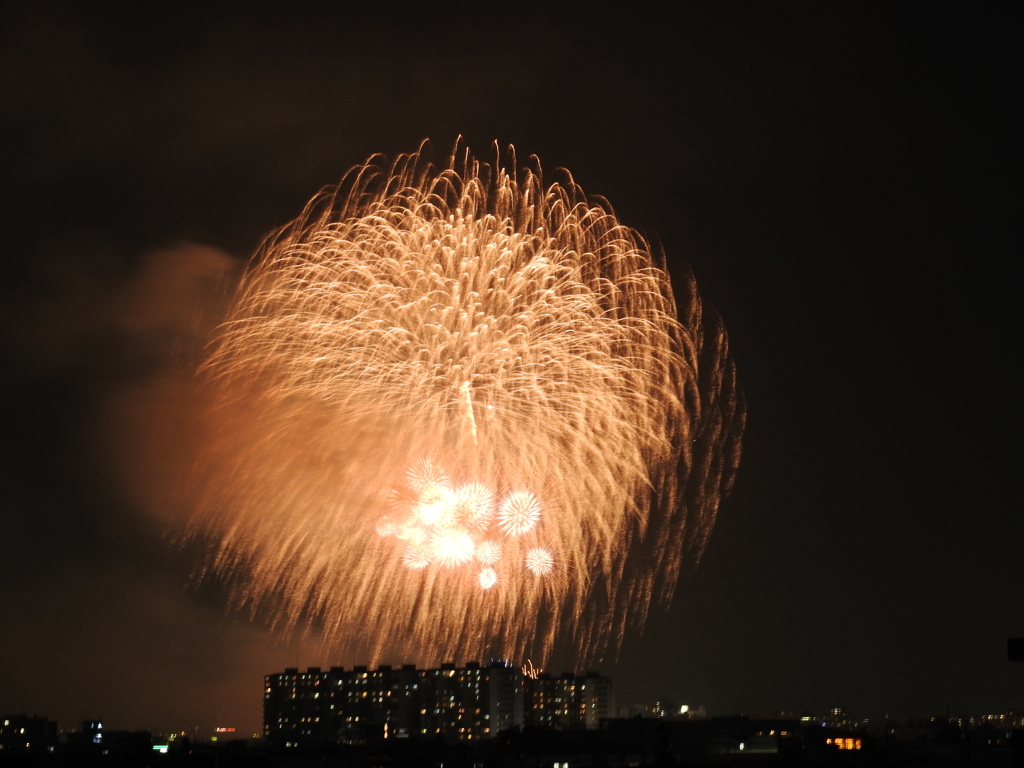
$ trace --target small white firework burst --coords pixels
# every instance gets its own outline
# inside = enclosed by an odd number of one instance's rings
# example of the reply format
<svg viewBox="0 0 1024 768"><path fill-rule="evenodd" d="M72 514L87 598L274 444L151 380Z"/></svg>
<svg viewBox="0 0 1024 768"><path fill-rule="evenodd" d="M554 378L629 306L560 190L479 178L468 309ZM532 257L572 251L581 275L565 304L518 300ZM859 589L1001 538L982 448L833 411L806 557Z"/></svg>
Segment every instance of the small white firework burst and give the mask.
<svg viewBox="0 0 1024 768"><path fill-rule="evenodd" d="M547 549L540 547L530 549L526 554L525 559L526 568L539 577L551 573L554 567L554 560L550 552Z"/></svg>
<svg viewBox="0 0 1024 768"><path fill-rule="evenodd" d="M405 551L402 556L403 564L412 569L422 569L429 565L431 560L429 551L424 547L416 545L410 545Z"/></svg>
<svg viewBox="0 0 1024 768"><path fill-rule="evenodd" d="M474 543L471 537L464 532L447 531L434 537L431 541L431 548L434 556L442 566L455 566L463 564L472 559L474 554Z"/></svg>
<svg viewBox="0 0 1024 768"><path fill-rule="evenodd" d="M446 513L445 505L439 502L419 504L415 510L415 515L419 523L429 528L442 522Z"/></svg>
<svg viewBox="0 0 1024 768"><path fill-rule="evenodd" d="M481 588L487 590L494 586L497 582L498 578L495 569L488 567L484 567L479 574L479 581Z"/></svg>
<svg viewBox="0 0 1024 768"><path fill-rule="evenodd" d="M504 498L500 505L497 518L499 527L508 535L517 536L524 534L534 528L541 519L541 506L534 494L528 491L513 491Z"/></svg>
<svg viewBox="0 0 1024 768"><path fill-rule="evenodd" d="M461 486L453 493L453 501L456 511L456 516L460 524L472 530L484 530L489 525L493 514L494 500L494 493L486 486L477 482L471 482Z"/></svg>
<svg viewBox="0 0 1024 768"><path fill-rule="evenodd" d="M429 503L436 501L448 490L448 477L443 468L426 459L421 459L414 463L407 472L407 483L410 488L419 495L420 501Z"/></svg>
<svg viewBox="0 0 1024 768"><path fill-rule="evenodd" d="M485 540L476 545L475 553L476 559L481 563L485 565L493 565L500 560L502 552L501 544L495 541Z"/></svg>

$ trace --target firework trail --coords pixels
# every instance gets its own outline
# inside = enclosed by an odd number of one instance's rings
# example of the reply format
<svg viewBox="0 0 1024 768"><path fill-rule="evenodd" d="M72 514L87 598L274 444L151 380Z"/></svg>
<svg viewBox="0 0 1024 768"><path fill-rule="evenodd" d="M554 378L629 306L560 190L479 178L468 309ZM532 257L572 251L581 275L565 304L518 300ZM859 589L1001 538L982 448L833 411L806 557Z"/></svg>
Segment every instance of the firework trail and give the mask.
<svg viewBox="0 0 1024 768"><path fill-rule="evenodd" d="M664 270L641 235L619 223L606 203L587 198L566 173L562 183L544 186L539 169L516 171L515 158L484 165L458 149L443 170L436 170L417 152L384 167L372 160L311 202L299 218L262 244L203 370L214 402L196 527L216 543L211 568L235 585L237 601L287 627L311 620L335 646L373 661L409 657L425 664L486 655L545 660L557 635L571 638L583 659L617 648L629 620L642 623L651 602L670 600L683 561L696 564L738 461L743 411L721 324L702 308L691 277L677 276L682 295L678 307Z"/></svg>

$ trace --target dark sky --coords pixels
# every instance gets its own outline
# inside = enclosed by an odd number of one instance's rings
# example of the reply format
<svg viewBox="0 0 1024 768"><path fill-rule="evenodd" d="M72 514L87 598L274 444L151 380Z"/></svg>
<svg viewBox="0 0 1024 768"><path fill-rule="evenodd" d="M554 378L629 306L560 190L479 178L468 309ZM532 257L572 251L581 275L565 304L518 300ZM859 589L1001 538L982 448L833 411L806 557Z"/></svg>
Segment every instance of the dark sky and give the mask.
<svg viewBox="0 0 1024 768"><path fill-rule="evenodd" d="M1006 663L1005 639L1024 634L1020 506L1010 487L1018 472L1012 253L1019 255L1019 142L1010 134L1020 75L1020 19L998 6L710 3L669 12L511 7L506 11L424 5L414 14L377 2L354 14L337 4L293 6L273 17L172 3L82 5L45 1L7 3L0 19L2 441L0 445L0 712L35 712L68 723L99 714L114 728L259 727L261 675L288 666L334 664L310 641L283 639L226 608L217 586L188 587L196 553L174 549L146 490L174 467L182 448L151 422L174 417L152 407L188 371L225 298L223 286L265 233L291 219L314 192L372 154L410 152L429 136L442 154L460 134L482 156L495 140L570 171L587 192L608 197L624 221L661 240L671 265L687 262L728 327L750 413L740 474L698 570L683 579L670 612L653 615L643 636L627 636L618 664L603 666L625 702L667 696L720 713L846 708L859 715L995 712L1024 707L1024 666Z"/></svg>

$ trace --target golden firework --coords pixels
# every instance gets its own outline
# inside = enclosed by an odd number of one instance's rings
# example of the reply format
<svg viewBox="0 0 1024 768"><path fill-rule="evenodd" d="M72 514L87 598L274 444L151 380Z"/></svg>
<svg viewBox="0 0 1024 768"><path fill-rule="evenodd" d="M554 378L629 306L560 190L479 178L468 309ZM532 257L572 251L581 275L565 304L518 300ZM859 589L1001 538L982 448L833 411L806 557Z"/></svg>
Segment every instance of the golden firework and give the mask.
<svg viewBox="0 0 1024 768"><path fill-rule="evenodd" d="M515 157L487 166L464 152L437 171L418 154L402 156L387 169L372 161L312 201L297 220L267 240L255 258L204 369L214 400L210 448L202 463L206 478L196 523L218 545L213 567L236 583L239 602L266 611L283 627L314 619L332 644L372 660L407 656L429 665L444 659L495 656L544 659L561 631L587 660L618 644L630 616L642 622L652 598L670 599L685 552L696 563L737 463L743 414L721 326L701 305L689 274L678 275L683 299L677 308L667 273L640 234L619 223L606 203L586 198L570 177L545 187L539 169L516 169Z"/></svg>

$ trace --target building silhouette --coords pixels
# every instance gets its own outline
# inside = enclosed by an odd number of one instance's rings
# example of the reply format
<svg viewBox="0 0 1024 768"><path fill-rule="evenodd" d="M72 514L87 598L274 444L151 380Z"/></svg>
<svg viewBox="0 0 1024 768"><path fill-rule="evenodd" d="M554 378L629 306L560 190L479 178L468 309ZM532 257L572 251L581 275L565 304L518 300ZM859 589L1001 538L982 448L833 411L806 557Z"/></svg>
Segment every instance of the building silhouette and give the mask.
<svg viewBox="0 0 1024 768"><path fill-rule="evenodd" d="M613 717L615 710L613 705L611 680L595 671L589 671L581 677L567 671L557 678L543 672L526 682L527 698L526 722L530 725L560 729L595 729L599 727L601 718Z"/></svg>
<svg viewBox="0 0 1024 768"><path fill-rule="evenodd" d="M58 724L43 717L11 714L0 717L0 756L21 752L37 752L52 748L57 742Z"/></svg>
<svg viewBox="0 0 1024 768"><path fill-rule="evenodd" d="M349 743L375 738L438 737L450 741L468 741L489 738L500 732L534 725L560 729L594 729L614 711L611 680L593 671L580 677L568 672L557 678L542 674L534 676L498 660L485 667L470 661L460 668L449 662L435 669L418 669L413 665L345 668L333 667L326 671L312 666L302 673L295 667L265 677L264 708L264 735L270 742L283 746L317 743Z"/></svg>

